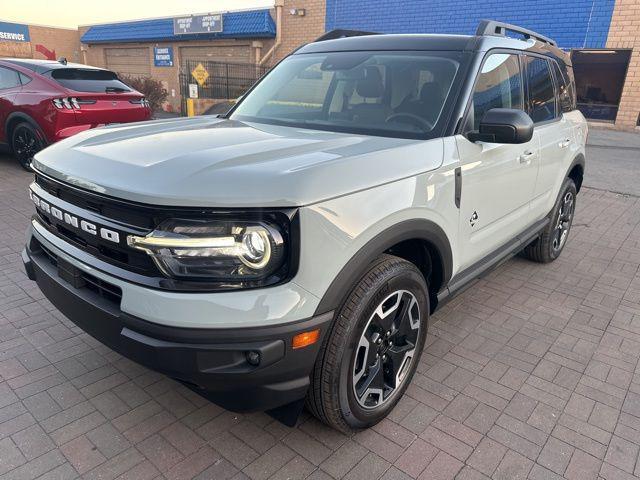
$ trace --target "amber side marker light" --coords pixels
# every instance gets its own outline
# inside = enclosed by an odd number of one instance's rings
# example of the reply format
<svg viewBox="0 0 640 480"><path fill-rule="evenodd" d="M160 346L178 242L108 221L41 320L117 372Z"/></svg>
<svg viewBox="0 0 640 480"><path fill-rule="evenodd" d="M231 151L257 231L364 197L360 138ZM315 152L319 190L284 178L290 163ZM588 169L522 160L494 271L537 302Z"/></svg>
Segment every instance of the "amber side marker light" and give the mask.
<svg viewBox="0 0 640 480"><path fill-rule="evenodd" d="M320 336L320 329L310 331L301 333L295 335L292 340L292 349L298 349L303 348L311 345L317 342Z"/></svg>

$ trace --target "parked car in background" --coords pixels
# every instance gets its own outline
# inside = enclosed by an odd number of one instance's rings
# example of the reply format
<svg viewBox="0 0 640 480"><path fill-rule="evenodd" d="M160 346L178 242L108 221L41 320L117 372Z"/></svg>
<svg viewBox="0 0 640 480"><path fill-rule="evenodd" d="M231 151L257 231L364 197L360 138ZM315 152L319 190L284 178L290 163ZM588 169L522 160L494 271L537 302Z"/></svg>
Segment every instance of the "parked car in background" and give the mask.
<svg viewBox="0 0 640 480"><path fill-rule="evenodd" d="M68 63L63 58L59 61L3 58L0 62L0 143L7 143L22 166L28 170L34 154L48 145L85 130L106 124L141 121L151 119L151 110L144 96L122 82L114 72L85 65Z"/></svg>

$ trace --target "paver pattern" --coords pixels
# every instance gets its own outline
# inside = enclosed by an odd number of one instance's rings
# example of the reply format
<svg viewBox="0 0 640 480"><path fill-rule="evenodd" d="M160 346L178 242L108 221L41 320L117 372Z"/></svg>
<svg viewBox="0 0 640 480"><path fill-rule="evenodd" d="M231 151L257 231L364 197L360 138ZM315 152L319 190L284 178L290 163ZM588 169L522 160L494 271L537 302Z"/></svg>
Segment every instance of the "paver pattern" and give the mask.
<svg viewBox="0 0 640 480"><path fill-rule="evenodd" d="M640 357L640 198L584 188L580 194L574 227L562 258L550 265L538 265L518 258L508 261L447 305L431 319L428 344L407 394L387 419L371 429L350 436L328 429L306 413L297 428L289 429L264 414L237 415L221 409L173 381L121 357L82 332L55 310L23 272L19 255L32 209L26 193L30 175L20 170L9 157L0 156L0 480L36 478L59 479L295 479L488 479L626 479L640 476L640 371L637 363Z"/></svg>

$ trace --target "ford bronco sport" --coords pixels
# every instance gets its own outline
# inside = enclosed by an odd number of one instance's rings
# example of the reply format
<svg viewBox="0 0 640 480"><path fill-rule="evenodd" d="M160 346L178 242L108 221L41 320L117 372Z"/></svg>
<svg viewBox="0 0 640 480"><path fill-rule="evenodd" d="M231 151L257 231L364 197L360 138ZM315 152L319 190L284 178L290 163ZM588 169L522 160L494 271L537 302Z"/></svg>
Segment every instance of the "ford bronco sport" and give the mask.
<svg viewBox="0 0 640 480"><path fill-rule="evenodd" d="M570 58L547 37L510 25L484 20L475 35L381 35L350 31L332 32L292 53L254 86L228 114L101 127L61 141L34 156L35 181L29 190L36 208L23 257L27 273L55 305L78 326L119 353L174 378L232 411L265 410L291 424L304 405L322 421L343 431L367 427L381 420L401 398L417 367L424 346L429 317L437 307L493 266L519 251L535 262L555 261L566 244L584 171L587 124L577 108Z"/></svg>

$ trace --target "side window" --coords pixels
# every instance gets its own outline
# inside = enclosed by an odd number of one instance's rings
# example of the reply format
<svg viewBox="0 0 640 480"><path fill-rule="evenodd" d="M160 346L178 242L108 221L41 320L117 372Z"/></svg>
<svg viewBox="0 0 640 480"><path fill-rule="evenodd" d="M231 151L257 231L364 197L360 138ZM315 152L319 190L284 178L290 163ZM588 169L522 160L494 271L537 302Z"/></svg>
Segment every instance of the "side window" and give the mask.
<svg viewBox="0 0 640 480"><path fill-rule="evenodd" d="M501 54L491 54L486 58L478 77L474 91L470 110L468 114L465 131L477 130L483 115L492 108L505 108L524 109L522 79L518 55L499 53Z"/></svg>
<svg viewBox="0 0 640 480"><path fill-rule="evenodd" d="M17 72L11 69L0 67L0 89L6 89L15 87L20 85L19 77Z"/></svg>
<svg viewBox="0 0 640 480"><path fill-rule="evenodd" d="M22 85L25 85L31 82L32 80L32 78L20 72L19 73L19 77Z"/></svg>
<svg viewBox="0 0 640 480"><path fill-rule="evenodd" d="M529 95L529 114L535 123L551 120L557 117L555 95L550 68L548 60L539 57L525 56L526 72Z"/></svg>
<svg viewBox="0 0 640 480"><path fill-rule="evenodd" d="M573 91L570 80L569 80L561 67L559 67L558 63L552 60L553 69L557 84L558 90L559 105L562 112L569 112L575 109Z"/></svg>

